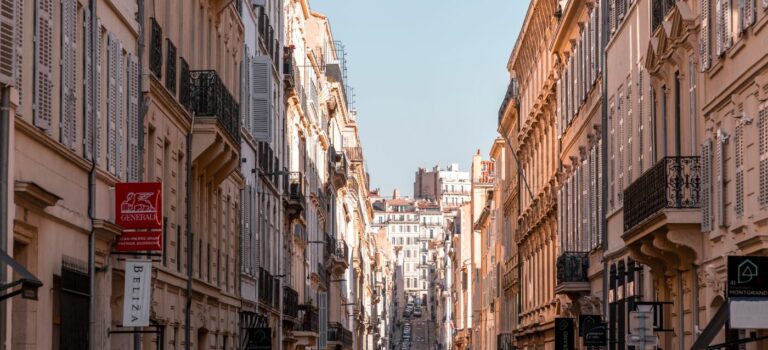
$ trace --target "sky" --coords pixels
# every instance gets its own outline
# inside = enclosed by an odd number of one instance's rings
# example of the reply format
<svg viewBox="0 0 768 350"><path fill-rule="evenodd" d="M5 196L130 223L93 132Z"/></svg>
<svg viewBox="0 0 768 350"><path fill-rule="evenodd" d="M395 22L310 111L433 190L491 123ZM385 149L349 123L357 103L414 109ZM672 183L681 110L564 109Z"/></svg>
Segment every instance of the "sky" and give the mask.
<svg viewBox="0 0 768 350"><path fill-rule="evenodd" d="M412 195L414 175L419 167L429 168L458 163L461 170L468 171L472 157L479 149L485 159L496 135L498 112L509 81L506 65L528 8L528 0L312 0L311 9L328 16L335 40L343 41L346 51L349 83L355 90L354 100L364 154L370 175L371 189L380 188L383 195L391 195L395 187L404 195Z"/></svg>

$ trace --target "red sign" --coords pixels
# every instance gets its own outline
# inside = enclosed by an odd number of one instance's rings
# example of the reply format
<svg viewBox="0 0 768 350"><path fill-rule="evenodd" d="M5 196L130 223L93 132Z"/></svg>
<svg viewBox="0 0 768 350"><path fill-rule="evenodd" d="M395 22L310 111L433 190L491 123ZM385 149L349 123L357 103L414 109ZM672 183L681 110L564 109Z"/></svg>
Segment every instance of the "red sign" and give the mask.
<svg viewBox="0 0 768 350"><path fill-rule="evenodd" d="M118 239L115 250L124 252L129 251L158 251L162 250L162 231L136 231L134 232L123 232Z"/></svg>
<svg viewBox="0 0 768 350"><path fill-rule="evenodd" d="M155 230L162 229L162 183L117 183L115 190L115 207L116 212L115 216L116 224L126 229L134 229Z"/></svg>

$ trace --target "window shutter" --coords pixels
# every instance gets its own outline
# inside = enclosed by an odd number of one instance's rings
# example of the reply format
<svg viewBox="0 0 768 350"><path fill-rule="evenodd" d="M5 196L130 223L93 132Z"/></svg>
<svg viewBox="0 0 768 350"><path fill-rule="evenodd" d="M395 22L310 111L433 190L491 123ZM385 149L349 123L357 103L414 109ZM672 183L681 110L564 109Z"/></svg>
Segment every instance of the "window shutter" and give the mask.
<svg viewBox="0 0 768 350"><path fill-rule="evenodd" d="M732 20L732 0L721 0L723 21L723 29L722 33L723 37L722 41L723 43L723 52L730 48L732 44L733 29Z"/></svg>
<svg viewBox="0 0 768 350"><path fill-rule="evenodd" d="M742 32L754 24L755 18L755 7L754 0L739 0L739 25L740 33Z"/></svg>
<svg viewBox="0 0 768 350"><path fill-rule="evenodd" d="M762 5L763 9L764 9L768 8L768 0L762 0Z"/></svg>
<svg viewBox="0 0 768 350"><path fill-rule="evenodd" d="M102 91L103 87L101 82L102 72L102 58L103 54L102 35L101 20L97 19L94 30L96 31L96 42L94 43L96 55L96 73L92 83L96 85L94 97L93 106L95 115L96 127L95 138L94 142L96 146L96 154L94 155L97 164L100 164L102 152L102 136L103 130L102 113L101 109L102 105Z"/></svg>
<svg viewBox="0 0 768 350"><path fill-rule="evenodd" d="M759 151L760 155L759 170L759 204L762 209L768 208L768 103L764 103L759 110L758 126L759 138Z"/></svg>
<svg viewBox="0 0 768 350"><path fill-rule="evenodd" d="M166 67L165 85L168 90L172 95L176 94L177 81L176 80L176 47L170 39L166 39Z"/></svg>
<svg viewBox="0 0 768 350"><path fill-rule="evenodd" d="M127 93L128 103L127 120L127 138L128 142L127 153L127 175L128 181L135 182L141 181L140 166L141 158L139 152L139 135L142 131L142 127L139 124L139 95L138 86L139 76L137 59L128 54L127 65Z"/></svg>
<svg viewBox="0 0 768 350"><path fill-rule="evenodd" d="M701 195L702 229L703 232L711 232L713 228L712 225L712 198L711 193L712 185L711 178L712 168L711 164L712 158L712 141L708 139L702 144L701 163Z"/></svg>
<svg viewBox="0 0 768 350"><path fill-rule="evenodd" d="M589 251L591 247L590 242L591 229L590 225L591 223L590 218L591 212L589 211L591 207L590 188L591 190L590 175L590 171L591 159L590 155L587 155L587 159L582 164L582 192L579 198L581 203L582 231L580 240L583 251Z"/></svg>
<svg viewBox="0 0 768 350"><path fill-rule="evenodd" d="M15 70L16 60L15 55L17 55L16 49L17 41L16 37L19 35L16 28L16 13L18 9L16 2L21 0L2 0L0 3L0 83L8 85L14 84L15 80Z"/></svg>
<svg viewBox="0 0 768 350"><path fill-rule="evenodd" d="M15 13L15 34L14 38L15 44L15 65L15 85L18 96L19 108L17 108L17 114L21 114L23 103L23 38L24 10L23 0L11 0L16 8Z"/></svg>
<svg viewBox="0 0 768 350"><path fill-rule="evenodd" d="M34 95L34 125L49 132L51 127L52 101L53 82L52 81L53 25L53 0L39 0L37 3L37 20L35 32L36 42L35 57L36 69Z"/></svg>
<svg viewBox="0 0 768 350"><path fill-rule="evenodd" d="M271 114L272 76L270 60L268 56L255 56L252 61L251 68L251 99L250 103L251 115L251 131L252 135L256 140L260 141L271 142L271 131L272 125Z"/></svg>
<svg viewBox="0 0 768 350"><path fill-rule="evenodd" d="M87 160L91 160L93 156L92 145L94 138L93 132L94 116L94 106L92 90L94 77L93 70L93 63L92 59L93 45L92 35L94 29L91 24L91 16L89 8L84 8L83 15L83 55L84 59L83 90L84 103L83 142L83 155Z"/></svg>
<svg viewBox="0 0 768 350"><path fill-rule="evenodd" d="M122 128L122 105L123 101L122 70L122 47L120 43L111 32L108 36L108 102L108 111L107 115L108 131L108 141L107 160L108 171L119 177L121 176L120 155L120 148L121 144L120 139Z"/></svg>
<svg viewBox="0 0 768 350"><path fill-rule="evenodd" d="M598 157L598 153L599 151L596 143L591 151L589 168L590 174L589 178L590 182L590 191L589 196L590 206L589 204L591 223L590 227L591 239L590 249L595 248L599 242L598 231L599 223L601 219L598 212L598 202L600 199L597 188L600 184L596 176Z"/></svg>
<svg viewBox="0 0 768 350"><path fill-rule="evenodd" d="M241 241L240 262L243 272L249 275L252 273L251 268L250 258L251 232L251 185L247 185L243 192L241 208L241 216L242 220L241 229Z"/></svg>
<svg viewBox="0 0 768 350"><path fill-rule="evenodd" d="M601 140L597 144L597 150L595 151L596 157L595 159L597 164L596 169L596 176L597 180L596 187L596 194L597 218L596 224L597 228L596 231L598 236L597 242L602 245L603 230L602 223L604 212L607 204L602 201L604 188L602 184L605 180L603 174L603 157L605 157L602 151L602 143L607 141Z"/></svg>
<svg viewBox="0 0 768 350"><path fill-rule="evenodd" d="M247 45L244 50L243 60L241 64L241 94L240 101L241 123L245 130L250 130L251 128L249 115L250 111L249 103L250 99L250 62Z"/></svg>
<svg viewBox="0 0 768 350"><path fill-rule="evenodd" d="M739 123L735 128L734 137L734 141L736 173L736 187L735 211L736 217L741 217L744 210L744 204L743 199L744 187L743 179L744 175L743 166L743 124Z"/></svg>
<svg viewBox="0 0 768 350"><path fill-rule="evenodd" d="M638 175L642 174L644 171L644 131L645 126L644 113L645 108L644 81L644 70L641 65L638 68L638 82L637 86L638 94L638 111L637 115L638 125L638 141L637 139L638 147Z"/></svg>
<svg viewBox="0 0 768 350"><path fill-rule="evenodd" d="M718 227L725 227L725 214L724 210L725 202L725 192L724 194L725 177L724 160L725 146L727 142L727 138L722 131L718 131L718 137L715 152L715 170L716 174L714 188L715 186L715 214Z"/></svg>
<svg viewBox="0 0 768 350"><path fill-rule="evenodd" d="M627 163L626 167L627 171L627 180L630 184L633 180L633 136L635 132L633 121L633 112L632 108L633 104L632 95L632 83L630 79L627 83L626 112L626 129L627 138L626 145L627 143L626 155Z"/></svg>
<svg viewBox="0 0 768 350"><path fill-rule="evenodd" d="M699 42L699 49L701 69L702 72L708 70L711 65L710 19L710 8L709 4L711 0L701 0L701 26Z"/></svg>
<svg viewBox="0 0 768 350"><path fill-rule="evenodd" d="M616 30L617 16L616 1L618 0L610 0L609 19L610 29L610 33L612 33Z"/></svg>
<svg viewBox="0 0 768 350"><path fill-rule="evenodd" d="M625 147L624 143L625 129L623 104L624 102L624 97L622 93L619 93L617 110L618 122L618 144L617 142L618 149L617 170L618 168L617 189L617 203L623 203L624 178L624 153Z"/></svg>
<svg viewBox="0 0 768 350"><path fill-rule="evenodd" d="M76 23L77 13L77 0L62 0L61 5L61 88L60 108L61 110L60 135L60 140L66 146L74 150L75 145L77 114L76 110L77 100L76 92L77 46L76 42L77 34L77 27Z"/></svg>

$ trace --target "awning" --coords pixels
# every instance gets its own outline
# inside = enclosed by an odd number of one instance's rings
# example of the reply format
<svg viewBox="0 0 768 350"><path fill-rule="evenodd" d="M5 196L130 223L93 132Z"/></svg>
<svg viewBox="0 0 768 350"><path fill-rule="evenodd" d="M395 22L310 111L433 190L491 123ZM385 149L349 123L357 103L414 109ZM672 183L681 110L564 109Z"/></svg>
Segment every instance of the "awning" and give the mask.
<svg viewBox="0 0 768 350"><path fill-rule="evenodd" d="M37 300L37 289L43 285L42 282L33 275L22 265L11 257L4 251L0 249L0 261L10 266L21 278L8 284L0 286L0 291L4 291L18 286L22 286L19 289L0 295L0 301L10 298L19 294L25 299Z"/></svg>
<svg viewBox="0 0 768 350"><path fill-rule="evenodd" d="M730 302L728 301L722 304L714 316L703 330L692 346L690 350L701 350L706 349L724 326L730 317Z"/></svg>

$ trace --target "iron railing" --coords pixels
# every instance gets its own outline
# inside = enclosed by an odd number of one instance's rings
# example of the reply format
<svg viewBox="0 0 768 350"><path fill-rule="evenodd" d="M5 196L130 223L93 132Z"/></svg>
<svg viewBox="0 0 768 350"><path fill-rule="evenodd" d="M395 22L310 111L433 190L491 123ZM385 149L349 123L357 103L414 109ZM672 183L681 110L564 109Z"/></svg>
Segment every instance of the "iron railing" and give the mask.
<svg viewBox="0 0 768 350"><path fill-rule="evenodd" d="M283 49L283 67L282 71L283 75L283 80L286 88L291 88L294 86L296 77L295 77L293 57L293 50L287 47Z"/></svg>
<svg viewBox="0 0 768 350"><path fill-rule="evenodd" d="M348 165L347 158L344 152L338 152L332 145L329 149L330 154L329 159L331 160L332 166L334 173L343 176L347 176L348 172Z"/></svg>
<svg viewBox="0 0 768 350"><path fill-rule="evenodd" d="M336 322L328 323L328 327L327 340L330 342L336 342L340 343L345 347L351 347L353 344L353 335L351 331L347 329L341 324Z"/></svg>
<svg viewBox="0 0 768 350"><path fill-rule="evenodd" d="M319 333L319 315L318 310L315 306L308 304L299 305L299 310L304 311L300 327L300 331Z"/></svg>
<svg viewBox="0 0 768 350"><path fill-rule="evenodd" d="M652 4L652 33L654 33L657 29L663 22L667 14L674 8L676 0L656 0L651 2Z"/></svg>
<svg viewBox="0 0 768 350"><path fill-rule="evenodd" d="M266 270L260 267L258 270L258 278L257 287L259 294L259 301L265 304L270 305L274 305L275 295L275 285L277 284L277 280Z"/></svg>
<svg viewBox="0 0 768 350"><path fill-rule="evenodd" d="M343 239L338 239L336 243L334 254L338 259L341 259L345 261L348 261L349 257L349 248L347 244Z"/></svg>
<svg viewBox="0 0 768 350"><path fill-rule="evenodd" d="M181 105L189 112L191 111L191 76L189 66L184 58L180 58L179 67L180 79L179 94L178 98Z"/></svg>
<svg viewBox="0 0 768 350"><path fill-rule="evenodd" d="M502 333L497 335L497 350L516 350L516 348L513 344L514 338L515 340L515 335L511 333Z"/></svg>
<svg viewBox="0 0 768 350"><path fill-rule="evenodd" d="M176 78L176 47L170 39L166 39L166 68L165 85L168 90L171 94L175 95L177 90L176 85L177 85Z"/></svg>
<svg viewBox="0 0 768 350"><path fill-rule="evenodd" d="M160 26L154 18L151 18L149 57L149 69L159 80L162 76L162 30Z"/></svg>
<svg viewBox="0 0 768 350"><path fill-rule="evenodd" d="M269 143L265 142L258 142L257 150L258 154L257 163L262 175L269 179L275 186L279 186L280 167L279 162L274 152Z"/></svg>
<svg viewBox="0 0 768 350"><path fill-rule="evenodd" d="M304 186L305 182L303 173L299 172L289 172L287 175L287 180L284 185L284 190L289 200L294 201L298 201L303 204L305 200L304 190Z"/></svg>
<svg viewBox="0 0 768 350"><path fill-rule="evenodd" d="M589 266L588 253L584 252L563 252L557 259L556 267L557 271L557 284L579 282L588 282L588 268Z"/></svg>
<svg viewBox="0 0 768 350"><path fill-rule="evenodd" d="M513 99L517 99L519 96L519 85L516 79L511 79L508 86L507 90L501 105L498 114L498 119L500 125L509 104Z"/></svg>
<svg viewBox="0 0 768 350"><path fill-rule="evenodd" d="M701 173L699 157L692 157L665 157L624 190L624 204L623 208L624 222L624 231L628 231L662 209L677 209L700 208L700 180Z"/></svg>
<svg viewBox="0 0 768 350"><path fill-rule="evenodd" d="M359 162L357 163L363 162L364 158L363 155L363 151L362 147L345 147L344 149L348 159L351 162Z"/></svg>
<svg viewBox="0 0 768 350"><path fill-rule="evenodd" d="M289 317L298 318L298 292L287 286L283 286L283 313Z"/></svg>
<svg viewBox="0 0 768 350"><path fill-rule="evenodd" d="M330 259L335 253L336 245L336 239L329 234L325 232L325 243L324 247L325 253L325 257L326 259Z"/></svg>
<svg viewBox="0 0 768 350"><path fill-rule="evenodd" d="M239 105L233 96L228 90L220 78L215 70L200 70L191 72L192 86L191 93L193 110L196 117L216 117L219 122L231 137L239 144L240 140L240 118Z"/></svg>

